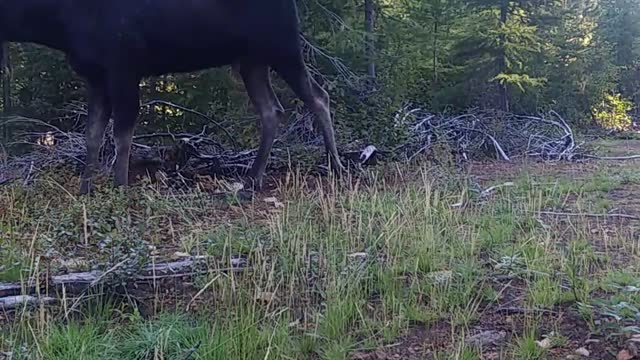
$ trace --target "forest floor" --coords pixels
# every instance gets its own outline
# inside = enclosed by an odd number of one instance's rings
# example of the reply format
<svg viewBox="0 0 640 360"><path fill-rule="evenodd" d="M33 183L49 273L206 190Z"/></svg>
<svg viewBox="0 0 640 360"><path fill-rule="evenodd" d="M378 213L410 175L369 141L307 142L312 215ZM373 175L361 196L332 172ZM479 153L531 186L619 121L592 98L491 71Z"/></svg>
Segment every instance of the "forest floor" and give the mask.
<svg viewBox="0 0 640 360"><path fill-rule="evenodd" d="M46 173L29 190L16 186L0 187L0 283L22 282L34 276L88 270L100 263L109 272L109 282L123 282L119 287L97 287L82 293L58 292L59 303L15 310L0 310L0 359L374 359L625 359L640 358L640 169L640 160L608 161L574 163L506 162L475 162L467 165L464 173L416 164L402 168L389 164L359 177L336 182L292 174L278 179L269 189L250 198L226 191L228 183L202 178L198 189L186 192L167 189L161 185L139 184L128 190L113 190L108 182L89 198L77 197L77 177L63 173ZM128 276L142 265L206 255L209 270L183 277L159 277L144 288L131 284ZM613 155L640 154L640 140L602 140L599 154ZM240 258L247 265L227 272Z"/></svg>

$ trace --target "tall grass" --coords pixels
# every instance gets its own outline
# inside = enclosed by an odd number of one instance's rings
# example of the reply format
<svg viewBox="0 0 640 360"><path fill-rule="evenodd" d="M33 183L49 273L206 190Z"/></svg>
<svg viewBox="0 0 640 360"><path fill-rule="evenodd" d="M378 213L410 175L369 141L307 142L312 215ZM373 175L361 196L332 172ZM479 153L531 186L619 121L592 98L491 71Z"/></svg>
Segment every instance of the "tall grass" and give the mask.
<svg viewBox="0 0 640 360"><path fill-rule="evenodd" d="M15 359L289 359L307 358L346 359L357 352L379 349L394 343L416 325L446 324L450 347L440 358L478 359L478 351L464 344L464 338L509 291L522 307L549 309L568 301L587 302L594 287L592 278L607 266L586 241L592 229L576 226L563 233L555 232L548 219L540 220L534 213L587 190L590 195L607 187L576 187L563 182L541 188L533 178L521 178L513 188L501 188L489 197L477 199L461 182L442 183L421 172L418 176L400 175L370 177L366 183L351 179L306 181L300 175L287 178L276 193L282 209L256 199L254 203L243 203L233 199L212 200L212 196L199 191L177 194L146 186L128 194L106 190L92 198L69 201L69 194L59 193L57 200L42 193L56 187L47 181L30 190L3 190L2 199L10 203L0 221L6 241L2 251L22 255L13 260L1 259L3 280L23 280L22 269L35 273L48 249L69 249L83 256L113 262L127 256L137 267L154 258L154 251L170 254L176 251L216 257L215 267L229 267L233 256L244 255L249 265L246 271L203 275L192 281L193 291L183 298L165 286L150 293L152 311L141 314L132 297L103 303L106 294L67 299L61 308L44 308L18 313L0 330L0 350L11 351ZM536 332L514 334L509 357L541 359L545 352L535 346ZM502 273L523 281L524 289L512 289L493 280ZM527 329L536 329L541 318L528 317ZM402 176L403 182L386 181ZM6 266L16 263L19 271Z"/></svg>

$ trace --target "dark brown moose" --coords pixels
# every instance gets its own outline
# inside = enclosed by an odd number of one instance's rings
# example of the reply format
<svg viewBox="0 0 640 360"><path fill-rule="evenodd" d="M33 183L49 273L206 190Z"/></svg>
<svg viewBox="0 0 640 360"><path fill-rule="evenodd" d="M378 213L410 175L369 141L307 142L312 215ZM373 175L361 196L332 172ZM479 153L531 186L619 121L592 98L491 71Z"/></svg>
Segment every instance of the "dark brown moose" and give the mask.
<svg viewBox="0 0 640 360"><path fill-rule="evenodd" d="M87 154L80 189L81 194L88 194L98 161L99 148L109 119L113 117L116 152L115 171L115 186L128 185L130 154L133 134L139 111L139 83L144 77L196 71L221 66L232 65L238 68L251 101L261 117L261 140L257 156L249 174L259 185L262 181L279 123L283 117L283 109L271 86L269 69L275 70L316 116L333 169L343 170L336 146L329 105L329 96L308 73L302 56L299 18L294 0L0 0L0 42L31 42L62 51L75 71L86 81L88 90L88 121L86 127Z"/></svg>

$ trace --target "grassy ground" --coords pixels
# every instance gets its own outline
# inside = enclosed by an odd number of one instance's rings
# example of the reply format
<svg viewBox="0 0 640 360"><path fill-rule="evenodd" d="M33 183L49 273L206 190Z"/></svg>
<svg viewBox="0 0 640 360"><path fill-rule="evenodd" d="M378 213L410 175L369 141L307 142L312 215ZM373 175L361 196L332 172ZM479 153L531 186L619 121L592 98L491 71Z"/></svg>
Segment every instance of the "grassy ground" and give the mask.
<svg viewBox="0 0 640 360"><path fill-rule="evenodd" d="M592 358L605 359L636 351L633 335L640 333L640 290L638 226L636 220L610 215L623 213L640 216L640 200L635 199L640 183L637 161L576 164L474 163L463 176L422 167L377 169L359 180L335 182L289 175L273 189L251 200L211 192L225 187L218 181L203 180L199 189L188 192L169 191L161 186L139 185L128 193L105 186L89 199L76 197L76 179L58 174L45 175L29 191L18 187L0 187L0 282L23 282L31 276L102 267L112 269L110 281L128 282L127 275L148 263L190 255L210 255L212 272L204 276L159 282L146 291L98 289L80 295L56 294L64 300L57 306L0 313L0 358L23 359L496 359L564 359L588 350ZM625 140L624 150L614 140L603 144L607 153L623 153L640 149L639 140ZM235 273L220 272L239 256L247 258L247 270ZM481 191L497 184L495 191Z"/></svg>

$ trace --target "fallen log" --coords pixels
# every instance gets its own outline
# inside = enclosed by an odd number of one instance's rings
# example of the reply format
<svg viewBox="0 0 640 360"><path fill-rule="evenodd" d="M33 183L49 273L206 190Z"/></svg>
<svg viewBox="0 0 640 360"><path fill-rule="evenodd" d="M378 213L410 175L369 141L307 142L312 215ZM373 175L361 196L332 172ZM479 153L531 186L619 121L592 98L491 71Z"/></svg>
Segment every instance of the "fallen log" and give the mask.
<svg viewBox="0 0 640 360"><path fill-rule="evenodd" d="M28 295L18 295L16 296L11 296L0 298L0 311L4 311L16 309L22 307L31 307L39 305L49 305L54 303L58 300L52 297L40 297Z"/></svg>
<svg viewBox="0 0 640 360"><path fill-rule="evenodd" d="M9 283L0 283L0 298L9 296L19 294L23 292L23 285L19 284Z"/></svg>
<svg viewBox="0 0 640 360"><path fill-rule="evenodd" d="M0 299L15 296L31 294L38 292L43 292L64 287L66 292L80 292L106 282L106 276L119 265L116 265L111 269L104 271L95 270L86 272L71 273L51 276L49 279L38 281L39 287L36 286L36 279L30 279L25 283L0 283ZM193 257L184 260L162 263L146 266L141 272L130 279L133 282L143 282L156 281L167 278L186 277L190 277L203 274L217 272L236 272L243 271L246 267L246 262L241 258L231 259L231 267L227 268L209 268L206 263L207 257Z"/></svg>

